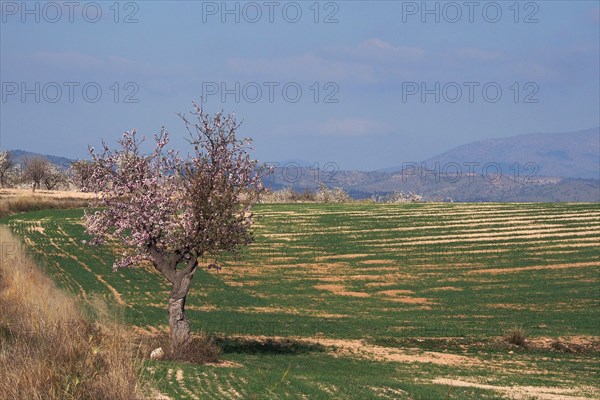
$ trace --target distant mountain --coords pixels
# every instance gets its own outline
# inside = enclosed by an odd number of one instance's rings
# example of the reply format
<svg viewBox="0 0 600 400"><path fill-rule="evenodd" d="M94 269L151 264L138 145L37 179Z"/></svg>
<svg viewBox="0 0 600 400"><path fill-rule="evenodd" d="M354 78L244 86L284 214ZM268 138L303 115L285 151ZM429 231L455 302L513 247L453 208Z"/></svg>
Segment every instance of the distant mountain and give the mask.
<svg viewBox="0 0 600 400"><path fill-rule="evenodd" d="M485 175L479 171L473 174L444 172L440 170L424 170L418 167L396 172L373 171L369 172L339 170L334 174L322 172L318 177L313 169L302 168L291 172L281 168L275 168L272 175L265 179L266 186L276 190L285 187L290 187L299 192L316 189L321 182L330 187L340 187L348 191L351 196L358 199L387 194L395 191L414 192L423 196L425 200L467 202L600 202L600 180L589 179L531 176L525 174L516 177L512 172L496 173L491 167Z"/></svg>
<svg viewBox="0 0 600 400"><path fill-rule="evenodd" d="M484 140L464 145L419 163L376 171L338 170L322 164L322 170L317 169L318 165L304 160L289 160L268 164L275 166L271 175L264 177L265 186L275 190L289 186L298 191L314 190L322 184L331 187L340 187L348 191L353 198L359 199L388 194L395 191L412 192L423 195L425 200L471 202L483 201L494 202L600 202L600 127L575 132L551 134L528 134L499 139ZM67 167L74 161L67 158L28 152L14 149L12 153L17 162L29 157L44 157L56 164Z"/></svg>
<svg viewBox="0 0 600 400"><path fill-rule="evenodd" d="M480 201L532 202L547 201L579 201L600 202L600 127L573 132L525 134L506 138L484 140L463 145L419 163L407 163L401 167L394 167L371 172L357 171L317 171L306 168L276 168L266 184L272 188L291 187L298 191L313 190L322 182L328 186L344 187L354 198L363 198L398 191L419 193L427 200Z"/></svg>
<svg viewBox="0 0 600 400"><path fill-rule="evenodd" d="M20 150L11 150L10 153L16 163L22 163L25 159L39 157L44 158L55 164L64 168L68 168L74 160L63 157L51 155L37 153Z"/></svg>
<svg viewBox="0 0 600 400"><path fill-rule="evenodd" d="M524 134L510 137L478 141L460 146L424 161L424 166L428 169L434 169L437 163L441 168L452 163L457 163L464 171L468 169L467 163L478 163L480 168L489 163L498 165L505 174L516 174L518 169L518 175L579 178L600 179L600 127L573 132L557 133L538 133ZM384 169L388 172L400 171L402 167Z"/></svg>

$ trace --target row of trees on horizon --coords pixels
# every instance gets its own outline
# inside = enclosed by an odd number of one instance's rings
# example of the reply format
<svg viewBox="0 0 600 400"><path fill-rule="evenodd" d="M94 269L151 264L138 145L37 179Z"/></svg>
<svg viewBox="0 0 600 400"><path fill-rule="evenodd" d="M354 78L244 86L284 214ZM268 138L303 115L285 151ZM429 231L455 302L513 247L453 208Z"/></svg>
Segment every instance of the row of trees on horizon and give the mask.
<svg viewBox="0 0 600 400"><path fill-rule="evenodd" d="M89 178L91 171L91 162L82 160L70 162L70 165L62 166L56 164L43 157L38 156L26 158L21 161L16 161L10 151L0 152L0 188L10 188L29 187L34 191L39 189L54 190L80 190L84 188L86 182Z"/></svg>

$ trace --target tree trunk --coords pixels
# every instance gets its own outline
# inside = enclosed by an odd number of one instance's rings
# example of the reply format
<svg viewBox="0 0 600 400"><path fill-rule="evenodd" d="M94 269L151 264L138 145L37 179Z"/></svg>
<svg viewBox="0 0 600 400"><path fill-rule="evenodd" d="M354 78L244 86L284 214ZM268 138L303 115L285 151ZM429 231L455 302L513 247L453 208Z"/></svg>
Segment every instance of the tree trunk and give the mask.
<svg viewBox="0 0 600 400"><path fill-rule="evenodd" d="M169 321L171 332L171 342L173 349L179 348L190 340L190 323L185 316L185 297L177 299L170 296L168 309L169 311Z"/></svg>
<svg viewBox="0 0 600 400"><path fill-rule="evenodd" d="M171 338L173 349L177 349L188 342L190 338L190 323L185 316L185 305L186 299L197 264L197 260L189 261L185 269L177 272L173 281L173 287L170 295L168 308L169 314L169 321L171 332Z"/></svg>

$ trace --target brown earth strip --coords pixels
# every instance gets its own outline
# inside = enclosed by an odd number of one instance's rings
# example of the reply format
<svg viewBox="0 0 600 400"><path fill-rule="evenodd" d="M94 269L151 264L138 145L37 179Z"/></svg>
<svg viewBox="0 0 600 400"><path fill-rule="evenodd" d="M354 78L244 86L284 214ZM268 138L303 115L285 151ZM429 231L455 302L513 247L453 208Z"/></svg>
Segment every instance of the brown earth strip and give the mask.
<svg viewBox="0 0 600 400"><path fill-rule="evenodd" d="M370 297L370 295L364 292L346 291L346 287L343 285L315 285L314 288L316 289L328 291L334 294L343 296L358 297Z"/></svg>
<svg viewBox="0 0 600 400"><path fill-rule="evenodd" d="M291 337L240 335L236 335L235 338L263 341L296 341L311 344L321 345L327 347L329 352L335 355L381 361L411 363L430 363L438 365L459 366L476 366L483 365L482 361L476 358L472 357L439 352L427 351L422 351L418 349L402 349L368 344L361 340L350 339L346 340L342 339L315 338L301 337Z"/></svg>
<svg viewBox="0 0 600 400"><path fill-rule="evenodd" d="M505 268L499 268L481 269L468 271L467 274L494 274L511 273L528 271L545 270L567 269L572 268L592 267L596 267L600 266L600 262L581 262L577 263L545 265L523 267Z"/></svg>

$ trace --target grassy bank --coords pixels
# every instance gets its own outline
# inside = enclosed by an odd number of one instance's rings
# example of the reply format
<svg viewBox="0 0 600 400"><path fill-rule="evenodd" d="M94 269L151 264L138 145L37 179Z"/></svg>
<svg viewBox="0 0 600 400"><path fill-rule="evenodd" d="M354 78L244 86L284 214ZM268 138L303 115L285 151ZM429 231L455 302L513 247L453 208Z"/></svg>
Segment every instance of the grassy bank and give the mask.
<svg viewBox="0 0 600 400"><path fill-rule="evenodd" d="M135 341L123 326L106 318L103 322L91 322L82 313L71 296L56 288L54 282L45 276L24 252L19 241L4 227L0 225L0 239L2 246L0 265L0 369L2 377L0 381L0 399L93 399L130 400L142 397L138 377L142 362L135 355ZM96 310L103 311L100 302Z"/></svg>

